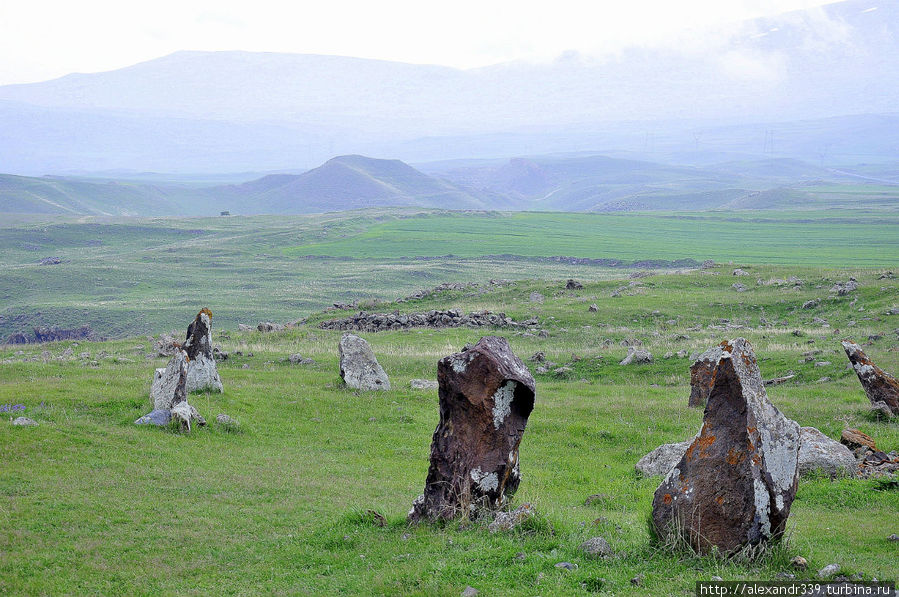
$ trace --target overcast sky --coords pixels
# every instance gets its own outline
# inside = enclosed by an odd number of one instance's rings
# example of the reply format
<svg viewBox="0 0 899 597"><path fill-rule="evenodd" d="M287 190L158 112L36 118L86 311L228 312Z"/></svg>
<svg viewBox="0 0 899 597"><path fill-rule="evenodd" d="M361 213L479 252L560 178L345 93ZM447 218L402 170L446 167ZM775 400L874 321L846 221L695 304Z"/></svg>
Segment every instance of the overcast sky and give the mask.
<svg viewBox="0 0 899 597"><path fill-rule="evenodd" d="M741 20L830 3L834 0L457 0L437 2L426 0L326 0L286 2L282 0L155 0L149 3L124 0L0 0L0 84L40 81L71 73L111 70L181 50L238 50L330 54L469 68L513 60L549 60L571 49L589 55L604 55L627 46L664 43L688 30L716 30Z"/></svg>

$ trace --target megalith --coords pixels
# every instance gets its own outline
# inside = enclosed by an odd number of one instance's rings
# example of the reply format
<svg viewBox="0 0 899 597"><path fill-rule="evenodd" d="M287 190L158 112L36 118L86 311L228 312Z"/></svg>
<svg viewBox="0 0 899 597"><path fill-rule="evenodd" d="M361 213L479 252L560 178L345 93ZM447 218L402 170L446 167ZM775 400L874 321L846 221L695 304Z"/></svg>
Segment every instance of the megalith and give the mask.
<svg viewBox="0 0 899 597"><path fill-rule="evenodd" d="M211 326L212 312L207 308L203 308L197 315L195 319L188 327L186 339L182 347L187 354L189 361L186 389L187 393L204 390L215 392L223 392L223 386L218 373L213 353L212 335Z"/></svg>
<svg viewBox="0 0 899 597"><path fill-rule="evenodd" d="M430 464L423 494L416 499L409 514L409 521L449 519L459 516L466 517L479 510L496 510L504 506L517 489L520 481L519 462L519 446L530 414L535 404L536 392L534 379L525 365L512 351L505 337L486 336L475 345L439 360L438 365L439 421L432 438Z"/></svg>
<svg viewBox="0 0 899 597"><path fill-rule="evenodd" d="M872 406L879 402L884 402L894 416L899 414L899 380L884 371L874 364L861 349L859 345L844 339L841 343L851 363Z"/></svg>
<svg viewBox="0 0 899 597"><path fill-rule="evenodd" d="M342 336L339 342L339 357L340 375L348 387L361 390L390 390L390 384L387 374L378 362L368 342L356 335L347 333Z"/></svg>
<svg viewBox="0 0 899 597"><path fill-rule="evenodd" d="M690 368L691 386L691 392L688 403L688 407L704 407L714 384L714 374L719 360L724 353L722 345L718 345L708 349L699 356Z"/></svg>
<svg viewBox="0 0 899 597"><path fill-rule="evenodd" d="M800 429L798 424L784 416L768 399L751 345L742 338L720 344L722 352L713 372L713 382L706 406L702 428L678 463L668 474L654 494L651 521L658 537L665 541L684 540L700 553L708 553L715 548L721 553L730 554L782 535L797 488Z"/></svg>

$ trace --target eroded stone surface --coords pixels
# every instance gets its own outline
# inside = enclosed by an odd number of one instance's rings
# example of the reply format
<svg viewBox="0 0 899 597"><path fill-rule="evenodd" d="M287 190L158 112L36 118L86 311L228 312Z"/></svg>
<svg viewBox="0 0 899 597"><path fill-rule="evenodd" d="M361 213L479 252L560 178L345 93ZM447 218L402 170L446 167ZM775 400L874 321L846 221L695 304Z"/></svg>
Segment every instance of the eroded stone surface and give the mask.
<svg viewBox="0 0 899 597"><path fill-rule="evenodd" d="M850 362L858 377L865 392L872 404L879 402L884 402L894 415L899 415L899 380L882 370L872 362L856 343L846 340L841 342Z"/></svg>
<svg viewBox="0 0 899 597"><path fill-rule="evenodd" d="M645 364L650 363L654 360L652 355L647 349L630 347L626 356L619 364L621 365L640 364Z"/></svg>
<svg viewBox="0 0 899 597"><path fill-rule="evenodd" d="M445 519L467 514L476 509L499 510L517 489L520 480L518 456L518 448L535 401L535 382L525 365L513 352L504 338L488 336L462 352L445 357L438 362L438 384L440 420L432 439L430 465L423 494L414 503L409 515L411 521Z"/></svg>
<svg viewBox="0 0 899 597"><path fill-rule="evenodd" d="M387 375L378 362L368 342L360 337L353 334L344 334L339 343L340 376L349 388L364 390L390 390L390 383Z"/></svg>
<svg viewBox="0 0 899 597"><path fill-rule="evenodd" d="M710 348L697 357L690 369L691 379L691 392L688 403L689 407L705 407L709 395L714 385L714 373L721 357L725 354L722 345L718 345Z"/></svg>
<svg viewBox="0 0 899 597"><path fill-rule="evenodd" d="M721 344L724 353L718 360L701 430L676 466L670 471L654 495L652 523L660 537L681 536L701 553L708 553L714 546L723 553L732 553L779 536L783 533L797 486L800 431L798 424L786 418L768 400L751 345L743 338Z"/></svg>

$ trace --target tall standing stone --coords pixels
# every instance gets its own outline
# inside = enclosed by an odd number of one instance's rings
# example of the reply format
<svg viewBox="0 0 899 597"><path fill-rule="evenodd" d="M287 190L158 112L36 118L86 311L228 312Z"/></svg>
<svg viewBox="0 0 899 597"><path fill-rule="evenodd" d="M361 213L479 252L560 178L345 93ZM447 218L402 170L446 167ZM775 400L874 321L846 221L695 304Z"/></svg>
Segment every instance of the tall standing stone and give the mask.
<svg viewBox="0 0 899 597"><path fill-rule="evenodd" d="M893 415L899 415L899 380L882 370L871 361L858 345L853 342L846 340L841 343L861 383L866 394L873 405L879 402L885 403Z"/></svg>
<svg viewBox="0 0 899 597"><path fill-rule="evenodd" d="M430 463L423 495L416 499L409 514L409 521L447 519L466 515L477 509L495 510L502 507L515 492L520 482L519 461L519 446L536 397L534 379L525 365L512 351L506 339L487 335L472 347L438 361L439 407L440 419L432 439Z"/></svg>
<svg viewBox="0 0 899 597"><path fill-rule="evenodd" d="M203 308L197 315L195 319L188 327L186 339L182 347L186 352L189 359L188 374L186 388L188 393L204 390L216 392L223 392L223 386L217 370L213 352L211 325L212 312L207 308Z"/></svg>
<svg viewBox="0 0 899 597"><path fill-rule="evenodd" d="M714 380L705 410L703 426L678 464L671 471L654 494L652 522L657 534L664 538L680 537L701 553L708 553L714 546L723 553L732 553L779 536L783 533L797 486L800 426L784 416L768 400L751 345L743 338L721 344L722 353L714 370Z"/></svg>
<svg viewBox="0 0 899 597"><path fill-rule="evenodd" d="M356 335L347 333L342 336L339 342L339 356L340 376L349 388L364 390L390 390L390 384L387 374L378 362L368 342Z"/></svg>

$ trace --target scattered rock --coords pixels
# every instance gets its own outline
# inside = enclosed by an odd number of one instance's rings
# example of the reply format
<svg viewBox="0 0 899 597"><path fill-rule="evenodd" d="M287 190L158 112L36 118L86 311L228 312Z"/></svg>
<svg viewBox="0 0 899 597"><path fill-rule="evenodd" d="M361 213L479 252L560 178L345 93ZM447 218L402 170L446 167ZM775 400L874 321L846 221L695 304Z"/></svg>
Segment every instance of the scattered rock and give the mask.
<svg viewBox="0 0 899 597"><path fill-rule="evenodd" d="M823 579L827 579L832 577L840 572L841 568L839 564L829 564L817 572L818 578Z"/></svg>
<svg viewBox="0 0 899 597"><path fill-rule="evenodd" d="M596 312L598 311L598 307L596 303L592 303L588 308L588 311L591 312Z"/></svg>
<svg viewBox="0 0 899 597"><path fill-rule="evenodd" d="M479 591L473 587L468 586L461 592L461 597L476 597L479 593Z"/></svg>
<svg viewBox="0 0 899 597"><path fill-rule="evenodd" d="M733 283L732 288L738 292L744 292L749 289L748 288L747 286L741 283Z"/></svg>
<svg viewBox="0 0 899 597"><path fill-rule="evenodd" d="M788 375L770 379L764 381L765 386L778 385L796 377L796 374L790 374Z"/></svg>
<svg viewBox="0 0 899 597"><path fill-rule="evenodd" d="M529 297L530 302L534 303L538 303L540 304L544 303L545 297L541 293L537 292L532 292Z"/></svg>
<svg viewBox="0 0 899 597"><path fill-rule="evenodd" d="M153 411L139 418L135 422L135 424L139 425L152 424L150 425L163 426L168 425L171 420L171 414L170 409L154 409Z"/></svg>
<svg viewBox="0 0 899 597"><path fill-rule="evenodd" d="M555 568L559 569L563 569L571 571L576 570L579 565L567 562L559 562L555 564Z"/></svg>
<svg viewBox="0 0 899 597"><path fill-rule="evenodd" d="M585 499L584 506L590 506L595 503L600 502L608 502L612 499L610 495L599 493L601 494L592 494Z"/></svg>
<svg viewBox="0 0 899 597"><path fill-rule="evenodd" d="M882 401L872 402L870 409L876 416L885 418L889 420L895 417L894 413L889 407L887 403Z"/></svg>
<svg viewBox="0 0 899 597"><path fill-rule="evenodd" d="M39 261L39 265L56 265L64 263L61 258L57 256L47 257L43 258Z"/></svg>
<svg viewBox="0 0 899 597"><path fill-rule="evenodd" d="M700 553L708 553L714 545L723 553L733 553L749 545L755 545L780 536L784 531L798 483L799 425L783 416L768 400L751 345L743 337L721 345L725 354L718 360L701 430L679 462L655 491L651 521L660 538L683 537Z"/></svg>
<svg viewBox="0 0 899 597"><path fill-rule="evenodd" d="M411 389L422 390L433 390L438 389L438 382L436 381L424 379L410 379L410 385Z"/></svg>
<svg viewBox="0 0 899 597"><path fill-rule="evenodd" d="M895 534L892 534L886 538L888 539L886 540L894 542L899 542L899 535Z"/></svg>
<svg viewBox="0 0 899 597"><path fill-rule="evenodd" d="M802 571L806 570L808 566L808 562L804 557L800 556L795 556L790 561L792 566L798 570L802 570Z"/></svg>
<svg viewBox="0 0 899 597"><path fill-rule="evenodd" d="M433 435L429 468L423 495L416 499L409 514L409 521L445 519L468 514L476 508L499 510L516 491L520 481L518 449L536 398L534 379L524 364L512 351L506 338L487 336L468 349L441 359L438 363L440 421Z"/></svg>
<svg viewBox="0 0 899 597"><path fill-rule="evenodd" d="M298 353L289 355L287 359L289 363L296 365L305 365L314 364L315 362L313 359L305 357Z"/></svg>
<svg viewBox="0 0 899 597"><path fill-rule="evenodd" d="M863 433L857 429L847 428L842 431L840 442L854 452L860 450L869 450L876 451L877 449L873 438Z"/></svg>
<svg viewBox="0 0 899 597"><path fill-rule="evenodd" d="M742 269L738 268L733 270L732 275L735 276L749 276L750 274Z"/></svg>
<svg viewBox="0 0 899 597"><path fill-rule="evenodd" d="M640 364L653 363L653 355L647 350L630 347L626 356L619 364L621 365Z"/></svg>
<svg viewBox="0 0 899 597"><path fill-rule="evenodd" d="M496 513L494 519L488 526L489 532L494 533L502 531L508 531L513 529L536 514L535 510L530 503L525 503L514 510L510 512L501 511Z"/></svg>
<svg viewBox="0 0 899 597"><path fill-rule="evenodd" d="M543 351L539 351L534 353L530 358L529 356L529 361L534 362L538 362L542 363L545 362L545 354Z"/></svg>
<svg viewBox="0 0 899 597"><path fill-rule="evenodd" d="M239 422L228 415L223 413L221 413L216 416L216 422L220 425L226 427L234 428L239 426Z"/></svg>
<svg viewBox="0 0 899 597"><path fill-rule="evenodd" d="M640 573L630 579L630 584L634 586L642 586L645 575L641 573Z"/></svg>
<svg viewBox="0 0 899 597"><path fill-rule="evenodd" d="M800 431L799 470L801 476L817 470L826 473L832 477L847 476L854 476L856 467L856 460L852 452L844 445L828 437L817 429L812 427L802 427Z"/></svg>
<svg viewBox="0 0 899 597"><path fill-rule="evenodd" d="M258 322L256 329L261 332L267 333L274 332L280 332L285 330L287 326L271 322Z"/></svg>
<svg viewBox="0 0 899 597"><path fill-rule="evenodd" d="M17 417L11 422L15 426L36 426L39 424L32 419L25 417Z"/></svg>
<svg viewBox="0 0 899 597"><path fill-rule="evenodd" d="M434 310L427 312L404 314L396 313L376 313L370 314L363 312L351 317L320 322L319 328L352 331L377 332L387 330L419 328L419 327L438 328L468 327L475 328L488 326L497 327L526 327L538 324L537 317L521 322L516 322L502 313L496 313L486 310L472 312L467 315L456 309L442 311Z"/></svg>
<svg viewBox="0 0 899 597"><path fill-rule="evenodd" d="M850 362L858 377L865 392L871 403L882 402L886 404L894 415L899 415L899 381L891 375L883 371L870 360L857 344L846 340L841 342Z"/></svg>
<svg viewBox="0 0 899 597"><path fill-rule="evenodd" d="M642 457L635 466L636 471L646 477L655 476L667 475L682 458L692 443L692 439L687 441L678 443L663 444Z"/></svg>
<svg viewBox="0 0 899 597"><path fill-rule="evenodd" d="M608 542L601 536L597 536L589 539L580 545L579 549L589 557L600 558L608 557L613 555L612 549Z"/></svg>
<svg viewBox="0 0 899 597"><path fill-rule="evenodd" d="M568 290L576 290L583 289L583 284L573 279L568 279L565 288Z"/></svg>
<svg viewBox="0 0 899 597"><path fill-rule="evenodd" d="M850 278L848 282L837 282L832 288L831 286L830 292L836 292L839 296L843 296L848 294L853 291L857 290L859 286L857 282L854 278Z"/></svg>
<svg viewBox="0 0 899 597"><path fill-rule="evenodd" d="M701 265L701 269L709 269L715 267L716 264L715 264L714 260L709 259L704 261L703 261Z"/></svg>
<svg viewBox="0 0 899 597"><path fill-rule="evenodd" d="M802 304L801 309L813 309L818 307L821 303L821 299L814 299L806 301Z"/></svg>

